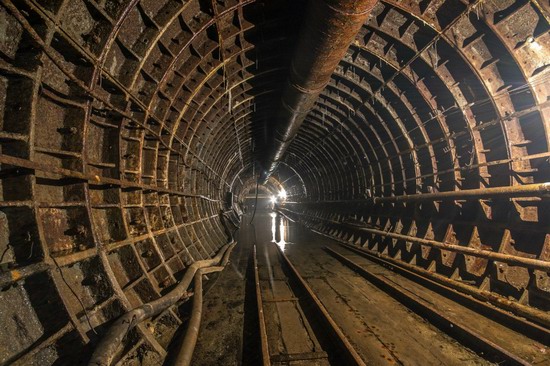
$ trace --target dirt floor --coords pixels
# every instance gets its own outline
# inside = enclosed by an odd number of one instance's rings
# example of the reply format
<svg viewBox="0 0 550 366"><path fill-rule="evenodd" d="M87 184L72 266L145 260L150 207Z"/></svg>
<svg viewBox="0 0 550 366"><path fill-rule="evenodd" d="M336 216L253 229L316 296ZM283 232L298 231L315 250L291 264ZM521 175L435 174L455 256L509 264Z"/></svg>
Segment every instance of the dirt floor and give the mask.
<svg viewBox="0 0 550 366"><path fill-rule="evenodd" d="M219 276L204 298L204 311L197 345L193 357L192 364L198 366L225 365L240 365L243 360L242 351L244 346L243 337L245 322L245 295L248 263L250 259L250 254L255 241L254 226L249 223L251 215L245 215L241 223L241 228L236 234L237 245L232 253L228 267ZM256 220L267 214L258 212ZM249 332L254 332L255 328L253 324ZM247 364L254 364L254 359Z"/></svg>

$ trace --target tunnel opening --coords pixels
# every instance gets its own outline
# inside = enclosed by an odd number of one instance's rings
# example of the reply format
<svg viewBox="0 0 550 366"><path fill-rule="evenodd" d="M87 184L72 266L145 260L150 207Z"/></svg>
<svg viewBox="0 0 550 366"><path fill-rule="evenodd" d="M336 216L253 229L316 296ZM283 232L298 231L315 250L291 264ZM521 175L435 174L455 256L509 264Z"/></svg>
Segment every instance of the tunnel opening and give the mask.
<svg viewBox="0 0 550 366"><path fill-rule="evenodd" d="M171 364L187 334L198 280L205 282L203 319L192 364L291 364L295 362L360 364L376 358L401 364L459 363L471 357L479 362L548 363L550 324L550 79L550 8L546 1L428 0L417 1L289 0L3 0L0 5L0 296L0 364ZM389 346L389 331L372 328L367 312L384 317L383 309L395 309L395 317L413 312L435 328L404 323L404 328L424 334L436 331L459 342L465 349L437 340L448 355L430 359L412 351L407 355ZM457 307L459 303L480 313L479 332L438 311L445 306L477 324L475 316ZM285 327L258 318L259 311L297 324L283 338L273 335ZM487 328L513 332L501 345ZM378 339L384 350L374 356L368 337ZM396 290L395 284L426 297L419 300ZM225 333L205 327L218 321ZM342 308L358 318L340 316ZM269 347L286 344L278 353Z"/></svg>

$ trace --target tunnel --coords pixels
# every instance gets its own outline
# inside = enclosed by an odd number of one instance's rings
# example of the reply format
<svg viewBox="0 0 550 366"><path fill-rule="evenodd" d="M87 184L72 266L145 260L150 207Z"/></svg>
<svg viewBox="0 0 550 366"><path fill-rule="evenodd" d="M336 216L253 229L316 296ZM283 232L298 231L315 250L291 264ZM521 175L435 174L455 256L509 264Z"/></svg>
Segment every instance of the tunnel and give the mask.
<svg viewBox="0 0 550 366"><path fill-rule="evenodd" d="M0 13L0 365L550 365L550 3L545 0L1 0Z"/></svg>

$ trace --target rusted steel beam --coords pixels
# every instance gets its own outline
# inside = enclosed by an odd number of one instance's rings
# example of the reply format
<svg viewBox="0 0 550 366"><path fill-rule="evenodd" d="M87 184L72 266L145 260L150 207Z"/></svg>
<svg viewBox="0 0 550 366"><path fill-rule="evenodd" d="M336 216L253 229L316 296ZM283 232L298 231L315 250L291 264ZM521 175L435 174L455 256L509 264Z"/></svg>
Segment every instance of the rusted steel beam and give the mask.
<svg viewBox="0 0 550 366"><path fill-rule="evenodd" d="M185 161L186 157L182 152L174 148L163 139L160 133L149 127L147 123L137 120L132 114L117 107L106 98L84 83L71 72L65 65L63 58L52 51L22 14L19 8L9 1L3 1L3 5L7 8L29 34L45 54L62 73L70 79L72 83L83 91L91 98L101 103L115 114L123 117L145 130L163 145L165 149L170 150L172 153L177 154ZM149 109L143 104L143 102L108 72L102 68L101 71L110 82L112 82L125 93L130 100L141 108L156 123L162 125L163 121L158 119L155 115L150 113ZM192 155L220 180L224 183L229 186L228 182L222 180L218 173L207 164L182 140L173 134L173 139L186 148L187 153ZM59 33L64 35L66 40L73 44L75 47L81 51L81 56L97 66L98 61L81 47L78 42L64 32ZM56 27L63 28L53 22Z"/></svg>
<svg viewBox="0 0 550 366"><path fill-rule="evenodd" d="M466 9L460 14L456 14L457 16L448 24L443 29L439 30L433 29L437 34L427 43L426 43L422 49L418 50L418 52L406 62L393 74L380 85L372 94L371 101L374 101L374 96L381 91L392 81L408 67L425 52L435 44L440 38L444 37L445 33L450 30L458 24L463 18L468 16L483 0L476 0L468 5Z"/></svg>
<svg viewBox="0 0 550 366"><path fill-rule="evenodd" d="M49 264L42 262L11 269L9 272L0 273L0 289L16 284L16 283L36 274L47 271L52 268Z"/></svg>
<svg viewBox="0 0 550 366"><path fill-rule="evenodd" d="M260 180L260 184L265 184L270 175L275 171L280 160L297 133L304 119L313 107L319 95L328 83L333 72L369 15L377 0L318 0L309 2L305 23L300 36L291 62L290 75L283 93L280 112L278 113L275 127L273 131L273 139L268 147Z"/></svg>
<svg viewBox="0 0 550 366"><path fill-rule="evenodd" d="M122 188L130 188L154 191L159 193L163 193L180 196L198 198L213 202L219 202L220 200L213 199L209 197L202 195L187 193L176 190L173 190L160 187L111 178L98 176L99 175L89 174L49 165L7 155L0 154L0 164L5 164L25 169L36 170L69 178L73 178L85 181L91 184L100 185L107 185L118 186Z"/></svg>

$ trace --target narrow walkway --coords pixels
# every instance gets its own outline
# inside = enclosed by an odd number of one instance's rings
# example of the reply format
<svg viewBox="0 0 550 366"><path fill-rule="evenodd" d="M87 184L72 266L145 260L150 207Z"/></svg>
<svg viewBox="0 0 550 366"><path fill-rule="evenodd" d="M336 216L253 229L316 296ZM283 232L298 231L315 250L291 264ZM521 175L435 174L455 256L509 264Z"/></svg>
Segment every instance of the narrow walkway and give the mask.
<svg viewBox="0 0 550 366"><path fill-rule="evenodd" d="M247 290L247 270L253 245L257 244L257 256L263 278L278 273L269 259L276 244L281 248L310 286L361 357L371 365L454 365L458 364L487 365L489 361L467 348L446 334L330 255L324 248L328 247L350 258L415 295L445 310L452 316L463 319L480 331L490 335L490 339L533 364L543 364L548 361L547 354L550 350L545 345L514 332L446 298L344 249L331 239L317 235L300 225L276 216L268 210L257 210L253 225L249 225L250 213L243 217L242 226L237 235L238 245L232 255L230 267L218 278L205 299L205 311L198 344L193 361L193 365L249 365L258 364L259 336L254 319L256 309L250 305L250 286ZM266 314L267 319L283 319L292 315L278 306L271 305L277 314ZM277 340L272 340L271 344L277 344Z"/></svg>

